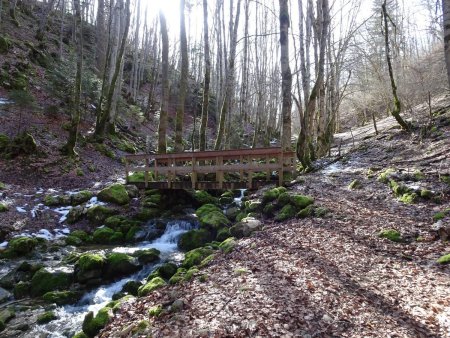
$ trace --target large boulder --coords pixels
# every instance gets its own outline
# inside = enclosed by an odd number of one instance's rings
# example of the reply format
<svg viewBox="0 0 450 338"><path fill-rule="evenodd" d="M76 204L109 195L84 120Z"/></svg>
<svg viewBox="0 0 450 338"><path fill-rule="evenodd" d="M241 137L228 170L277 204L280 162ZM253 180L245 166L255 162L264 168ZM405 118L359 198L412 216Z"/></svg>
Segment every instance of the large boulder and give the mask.
<svg viewBox="0 0 450 338"><path fill-rule="evenodd" d="M196 210L196 215L198 216L201 226L216 230L225 226L230 225L230 221L223 213L218 207L212 204L206 204Z"/></svg>
<svg viewBox="0 0 450 338"><path fill-rule="evenodd" d="M206 247L200 247L202 248L197 248L186 253L182 265L182 267L188 269L192 267L201 263L205 258L213 253L213 249Z"/></svg>
<svg viewBox="0 0 450 338"><path fill-rule="evenodd" d="M91 311L87 314L85 316L82 326L83 331L87 336L91 338L96 336L109 322L112 319L113 315L112 309L109 307L105 307L100 309L96 315Z"/></svg>
<svg viewBox="0 0 450 338"><path fill-rule="evenodd" d="M241 238L249 236L249 235L255 231L258 231L262 229L262 222L252 217L246 217L239 222L234 225L230 228L230 234L235 237L237 238Z"/></svg>
<svg viewBox="0 0 450 338"><path fill-rule="evenodd" d="M73 206L78 205L79 205L88 201L93 197L93 193L89 191L85 190L83 190L71 195L71 203Z"/></svg>
<svg viewBox="0 0 450 338"><path fill-rule="evenodd" d="M100 224L104 221L110 216L114 215L118 213L119 212L115 210L101 205L97 205L92 207L87 210L87 217L90 222L94 224Z"/></svg>
<svg viewBox="0 0 450 338"><path fill-rule="evenodd" d="M73 277L73 269L66 267L61 267L53 268L45 267L47 268L42 268L36 272L31 280L31 287L30 291L32 296L40 296L50 291L60 290L64 290L69 288L72 283Z"/></svg>
<svg viewBox="0 0 450 338"><path fill-rule="evenodd" d="M310 196L303 195L297 194L299 195L293 195L292 194L290 203L298 209L296 210L301 210L314 203L314 198Z"/></svg>
<svg viewBox="0 0 450 338"><path fill-rule="evenodd" d="M11 253L18 256L25 255L33 251L33 249L37 246L38 242L35 238L25 237L26 236L22 237L16 237L10 240L8 247Z"/></svg>
<svg viewBox="0 0 450 338"><path fill-rule="evenodd" d="M211 233L206 229L195 229L187 232L181 235L178 243L178 247L182 250L188 251L202 246L209 242L213 239Z"/></svg>
<svg viewBox="0 0 450 338"><path fill-rule="evenodd" d="M120 205L123 205L129 203L130 199L127 190L124 185L120 184L114 184L102 190L98 193L98 199L102 201L109 202Z"/></svg>
<svg viewBox="0 0 450 338"><path fill-rule="evenodd" d="M45 301L50 303L54 303L59 306L63 305L76 303L80 298L81 298L82 294L81 292L71 291L52 291L45 293L42 297Z"/></svg>
<svg viewBox="0 0 450 338"><path fill-rule="evenodd" d="M158 260L159 258L160 251L156 249L152 248L151 249L139 250L133 253L132 256L137 258L140 263L143 264L147 264L152 263Z"/></svg>
<svg viewBox="0 0 450 338"><path fill-rule="evenodd" d="M103 268L106 262L106 258L102 255L98 254L86 253L81 255L77 262L75 266L75 273L77 281L81 283L86 283L91 280L99 279L102 275Z"/></svg>
<svg viewBox="0 0 450 338"><path fill-rule="evenodd" d="M123 276L131 274L136 271L140 269L141 265L138 263L138 259L124 253L119 253L115 252L110 254L106 258L106 265L104 269L104 276L109 279Z"/></svg>
<svg viewBox="0 0 450 338"><path fill-rule="evenodd" d="M95 243L102 244L110 244L123 242L124 238L123 234L119 231L115 231L112 229L108 227L100 227L95 230L93 234L93 240Z"/></svg>

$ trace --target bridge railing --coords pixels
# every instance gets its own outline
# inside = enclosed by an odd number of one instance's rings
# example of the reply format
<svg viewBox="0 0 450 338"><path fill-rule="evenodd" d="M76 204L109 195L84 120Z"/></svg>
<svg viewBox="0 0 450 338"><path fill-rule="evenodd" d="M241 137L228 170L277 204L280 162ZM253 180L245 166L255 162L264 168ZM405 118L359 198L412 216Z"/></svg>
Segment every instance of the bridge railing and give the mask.
<svg viewBox="0 0 450 338"><path fill-rule="evenodd" d="M236 188L238 187L252 189L254 185L253 173L265 173L266 181L269 181L273 172L278 172L278 185L283 185L284 172L295 173L295 151L284 151L279 146L270 148L243 149L196 152L189 152L165 154L138 154L125 156L126 181L130 183L130 173L144 172L144 187L175 188L212 189ZM209 174L215 174L214 181L198 180ZM228 179L232 176L234 180L225 180L225 174L229 174ZM188 183L186 180L187 175L191 176Z"/></svg>

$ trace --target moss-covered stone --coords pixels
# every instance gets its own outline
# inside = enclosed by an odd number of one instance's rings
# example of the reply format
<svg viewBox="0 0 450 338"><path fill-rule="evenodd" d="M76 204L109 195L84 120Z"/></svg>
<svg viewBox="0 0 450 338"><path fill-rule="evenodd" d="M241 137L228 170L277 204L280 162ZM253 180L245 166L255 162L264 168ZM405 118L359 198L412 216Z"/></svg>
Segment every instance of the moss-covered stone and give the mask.
<svg viewBox="0 0 450 338"><path fill-rule="evenodd" d="M90 338L83 332L79 332L75 334L72 338Z"/></svg>
<svg viewBox="0 0 450 338"><path fill-rule="evenodd" d="M120 184L114 184L102 190L98 193L98 199L102 201L109 202L120 205L123 205L129 203L130 199L127 190L126 190L124 185Z"/></svg>
<svg viewBox="0 0 450 338"><path fill-rule="evenodd" d="M257 200L251 200L245 202L245 211L248 213L258 212L262 210L263 208L263 204L261 201Z"/></svg>
<svg viewBox="0 0 450 338"><path fill-rule="evenodd" d="M277 199L277 204L279 207L283 207L291 202L291 197L289 193L288 192L284 192L279 195Z"/></svg>
<svg viewBox="0 0 450 338"><path fill-rule="evenodd" d="M439 212L437 213L433 216L433 220L436 221L438 221L444 219L446 217L446 213L444 212Z"/></svg>
<svg viewBox="0 0 450 338"><path fill-rule="evenodd" d="M240 238L246 237L251 235L253 232L258 231L262 229L262 222L255 218L250 216L243 219L239 222L233 225L230 229L230 234L235 237Z"/></svg>
<svg viewBox="0 0 450 338"><path fill-rule="evenodd" d="M291 197L291 201L290 203L298 209L296 210L301 210L314 203L314 198L310 196L297 194L298 195L292 195Z"/></svg>
<svg viewBox="0 0 450 338"><path fill-rule="evenodd" d="M207 192L203 190L196 190L191 193L191 194L194 200L197 204L197 205L214 204L212 205L218 204L218 199Z"/></svg>
<svg viewBox="0 0 450 338"><path fill-rule="evenodd" d="M11 239L8 245L8 249L15 255L19 256L28 254L28 253L32 252L37 245L38 244L38 240L34 238L26 237L16 237L12 239Z"/></svg>
<svg viewBox="0 0 450 338"><path fill-rule="evenodd" d="M71 202L70 196L50 195L46 195L43 200L44 205L49 206L54 206L69 205Z"/></svg>
<svg viewBox="0 0 450 338"><path fill-rule="evenodd" d="M421 189L420 193L420 197L426 199L430 199L434 196L433 192L427 189Z"/></svg>
<svg viewBox="0 0 450 338"><path fill-rule="evenodd" d="M116 210L115 210L101 205L97 205L92 207L87 210L87 216L88 220L94 224L100 224L108 217L118 213Z"/></svg>
<svg viewBox="0 0 450 338"><path fill-rule="evenodd" d="M276 214L275 219L277 221L282 221L290 219L296 216L297 210L293 205L287 204L289 205L286 205Z"/></svg>
<svg viewBox="0 0 450 338"><path fill-rule="evenodd" d="M446 255L441 256L437 261L438 264L442 264L442 265L446 264L450 264L450 254L446 254Z"/></svg>
<svg viewBox="0 0 450 338"><path fill-rule="evenodd" d="M197 248L186 253L182 265L184 268L188 269L193 266L201 263L203 259L213 253L213 250L209 248L205 247L200 247L202 248Z"/></svg>
<svg viewBox="0 0 450 338"><path fill-rule="evenodd" d="M157 289L167 284L166 283L161 277L155 277L147 283L139 288L138 291L138 296L140 297L148 295L148 294Z"/></svg>
<svg viewBox="0 0 450 338"><path fill-rule="evenodd" d="M379 181L386 184L389 183L390 180L392 176L396 173L394 169L390 168L388 168L380 173L377 179Z"/></svg>
<svg viewBox="0 0 450 338"><path fill-rule="evenodd" d="M93 193L89 191L85 190L81 191L80 191L75 194L71 195L71 203L73 206L78 205L79 205L88 201L93 197Z"/></svg>
<svg viewBox="0 0 450 338"><path fill-rule="evenodd" d="M137 258L141 264L147 264L151 263L156 262L159 258L160 251L156 249L152 248L151 249L139 250L133 253L132 255Z"/></svg>
<svg viewBox="0 0 450 338"><path fill-rule="evenodd" d="M178 243L178 247L182 250L188 251L202 246L211 241L212 237L211 232L206 229L195 229L187 232L181 235Z"/></svg>
<svg viewBox="0 0 450 338"><path fill-rule="evenodd" d="M187 270L184 276L184 281L188 281L192 280L192 279L199 271L199 269L195 267L191 267L191 268Z"/></svg>
<svg viewBox="0 0 450 338"><path fill-rule="evenodd" d="M121 292L124 293L130 294L134 296L137 296L138 294L138 290L142 285L142 283L138 281L130 280L123 285Z"/></svg>
<svg viewBox="0 0 450 338"><path fill-rule="evenodd" d="M90 253L86 253L81 255L78 260L75 266L76 277L79 282L84 283L92 279L100 278L102 275L102 271L104 266L106 262L106 258L103 255Z"/></svg>
<svg viewBox="0 0 450 338"><path fill-rule="evenodd" d="M151 307L148 312L149 316L154 317L159 317L163 310L162 305L158 305Z"/></svg>
<svg viewBox="0 0 450 338"><path fill-rule="evenodd" d="M136 235L143 230L142 229L140 226L132 226L125 236L125 241L128 242L134 242L136 239Z"/></svg>
<svg viewBox="0 0 450 338"><path fill-rule="evenodd" d="M9 210L8 206L6 204L2 203L0 203L0 212L5 212Z"/></svg>
<svg viewBox="0 0 450 338"><path fill-rule="evenodd" d="M58 319L57 315L52 311L48 311L38 315L37 319L37 323L40 324L45 324L50 322L51 321Z"/></svg>
<svg viewBox="0 0 450 338"><path fill-rule="evenodd" d="M83 244L83 241L77 237L70 235L65 238L65 243L68 245L75 246L79 246Z"/></svg>
<svg viewBox="0 0 450 338"><path fill-rule="evenodd" d="M185 275L187 271L187 269L183 268L178 268L176 273L170 278L169 283L170 284L176 284L184 280Z"/></svg>
<svg viewBox="0 0 450 338"><path fill-rule="evenodd" d="M68 304L73 304L75 303L81 298L82 294L81 292L71 291L51 291L46 293L42 296L43 301L44 300L50 303L54 303L59 306L65 305Z"/></svg>
<svg viewBox="0 0 450 338"><path fill-rule="evenodd" d="M91 310L85 317L82 326L83 331L88 337L92 338L98 334L100 330L104 328L113 317L113 313L110 307L101 308L95 317Z"/></svg>
<svg viewBox="0 0 450 338"><path fill-rule="evenodd" d="M315 216L321 218L325 217L329 214L329 210L327 208L323 207L316 207L314 210L314 212Z"/></svg>
<svg viewBox="0 0 450 338"><path fill-rule="evenodd" d="M104 269L104 274L106 278L114 278L130 274L140 269L140 265L137 263L137 259L131 256L124 253L113 252L106 256L106 265Z"/></svg>
<svg viewBox="0 0 450 338"><path fill-rule="evenodd" d="M360 181L356 179L354 180L349 184L348 189L353 190L357 189L361 189L362 187L362 185Z"/></svg>
<svg viewBox="0 0 450 338"><path fill-rule="evenodd" d="M383 238L385 238L391 241L398 242L402 241L401 240L401 236L400 232L394 229L386 229L379 232L378 237Z"/></svg>
<svg viewBox="0 0 450 338"><path fill-rule="evenodd" d="M67 223L72 224L73 224L79 221L84 216L85 212L85 208L81 206L76 206L72 208L71 208L68 214L67 215Z"/></svg>
<svg viewBox="0 0 450 338"><path fill-rule="evenodd" d="M40 296L48 292L58 290L65 290L69 288L72 283L73 271L67 268L42 268L33 275L31 282L31 287L30 291L32 296Z"/></svg>
<svg viewBox="0 0 450 338"><path fill-rule="evenodd" d="M314 215L314 209L312 205L310 205L308 206L297 213L297 217L300 218L305 218L310 217Z"/></svg>
<svg viewBox="0 0 450 338"><path fill-rule="evenodd" d="M418 195L417 194L413 192L409 192L402 195L398 200L406 204L410 204L415 203L418 197Z"/></svg>
<svg viewBox="0 0 450 338"><path fill-rule="evenodd" d="M93 234L93 240L95 243L102 244L109 244L113 243L113 236L115 235L115 231L112 229L108 227L102 227L96 229Z"/></svg>
<svg viewBox="0 0 450 338"><path fill-rule="evenodd" d="M223 241L219 246L219 247L223 252L228 253L232 251L236 245L237 243L234 237L230 237Z"/></svg>
<svg viewBox="0 0 450 338"><path fill-rule="evenodd" d="M396 197L397 196L401 196L409 191L409 188L401 184L400 184L394 180L391 179L389 182L389 186Z"/></svg>
<svg viewBox="0 0 450 338"><path fill-rule="evenodd" d="M264 192L263 197L263 203L267 203L273 201L275 201L281 193L283 193L287 191L287 189L283 187L277 187L272 189L271 189Z"/></svg>
<svg viewBox="0 0 450 338"><path fill-rule="evenodd" d="M157 208L142 208L135 216L136 219L144 222L149 220L157 218L160 216L161 216L162 210Z"/></svg>
<svg viewBox="0 0 450 338"><path fill-rule="evenodd" d="M29 282L28 282L21 281L14 285L14 286L13 294L15 299L20 299L25 298L29 296L30 292L31 283Z"/></svg>
<svg viewBox="0 0 450 338"><path fill-rule="evenodd" d="M199 218L201 226L215 230L231 224L231 221L224 215L222 211L211 211L211 212L204 214L203 215L203 216Z"/></svg>
<svg viewBox="0 0 450 338"><path fill-rule="evenodd" d="M205 204L196 210L196 214L198 218L201 218L210 213L216 211L221 212L221 209L215 205L213 204Z"/></svg>
<svg viewBox="0 0 450 338"><path fill-rule="evenodd" d="M6 187L5 183L4 183L0 181L0 190L4 190ZM1 151L1 140L0 142L0 153Z"/></svg>
<svg viewBox="0 0 450 338"><path fill-rule="evenodd" d="M230 228L226 227L219 229L216 236L216 241L221 242L232 236L230 232Z"/></svg>

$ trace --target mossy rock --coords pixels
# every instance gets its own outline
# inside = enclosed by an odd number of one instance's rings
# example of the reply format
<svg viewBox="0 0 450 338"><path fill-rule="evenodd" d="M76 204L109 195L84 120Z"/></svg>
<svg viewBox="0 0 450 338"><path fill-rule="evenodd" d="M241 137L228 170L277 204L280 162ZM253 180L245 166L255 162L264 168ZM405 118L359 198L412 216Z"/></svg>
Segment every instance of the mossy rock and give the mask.
<svg viewBox="0 0 450 338"><path fill-rule="evenodd" d="M83 241L77 237L70 235L68 235L65 239L65 240L66 245L75 246L81 246L83 243Z"/></svg>
<svg viewBox="0 0 450 338"><path fill-rule="evenodd" d="M134 242L136 239L136 235L142 231L142 228L139 226L132 226L125 236L125 241L128 242Z"/></svg>
<svg viewBox="0 0 450 338"><path fill-rule="evenodd" d="M279 195L276 202L279 207L283 207L291 202L291 197L289 193L288 192L284 192Z"/></svg>
<svg viewBox="0 0 450 338"><path fill-rule="evenodd" d="M349 184L348 189L353 190L357 189L361 189L362 187L362 185L360 181L356 179L354 180Z"/></svg>
<svg viewBox="0 0 450 338"><path fill-rule="evenodd" d="M149 316L154 317L159 317L163 310L162 305L158 305L151 307L148 312Z"/></svg>
<svg viewBox="0 0 450 338"><path fill-rule="evenodd" d="M93 197L93 193L89 191L85 190L81 191L80 191L75 194L71 195L71 204L74 206L79 205L88 201Z"/></svg>
<svg viewBox="0 0 450 338"><path fill-rule="evenodd" d="M409 192L409 188L408 188L405 186L396 182L396 181L391 179L389 182L389 186L396 197L397 196L401 196Z"/></svg>
<svg viewBox="0 0 450 338"><path fill-rule="evenodd" d="M192 280L192 279L199 271L200 270L196 267L191 267L191 268L187 270L184 276L184 281L188 281Z"/></svg>
<svg viewBox="0 0 450 338"><path fill-rule="evenodd" d="M165 279L169 279L176 273L178 268L177 268L176 264L169 262L170 263L166 263L159 267L150 274L147 278L148 281L152 280L153 278L160 277Z"/></svg>
<svg viewBox="0 0 450 338"><path fill-rule="evenodd" d="M228 238L221 243L220 243L219 247L223 252L228 253L232 251L236 245L237 243L234 237L229 237L231 238Z"/></svg>
<svg viewBox="0 0 450 338"><path fill-rule="evenodd" d="M72 338L90 338L83 332L79 332L75 334Z"/></svg>
<svg viewBox="0 0 450 338"><path fill-rule="evenodd" d="M37 319L37 323L40 324L45 324L50 322L51 321L58 319L57 315L52 311L48 311L38 315Z"/></svg>
<svg viewBox="0 0 450 338"><path fill-rule="evenodd" d="M147 283L139 288L138 291L138 296L140 297L148 295L148 294L157 289L167 284L166 283L161 277L155 277Z"/></svg>
<svg viewBox="0 0 450 338"><path fill-rule="evenodd" d="M0 182L0 190L4 190L6 187L6 185L2 182ZM1 147L0 150L1 152Z"/></svg>
<svg viewBox="0 0 450 338"><path fill-rule="evenodd" d="M219 229L216 236L216 241L222 242L223 241L232 236L230 232L230 228L226 227Z"/></svg>
<svg viewBox="0 0 450 338"><path fill-rule="evenodd" d="M0 54L7 54L9 50L11 47L11 43L9 39L5 37L0 35Z"/></svg>
<svg viewBox="0 0 450 338"><path fill-rule="evenodd" d="M323 207L318 207L314 209L314 214L316 217L323 218L327 216L330 212L327 208Z"/></svg>
<svg viewBox="0 0 450 338"><path fill-rule="evenodd" d="M211 241L212 237L211 232L206 229L195 229L184 233L180 237L178 243L178 247L182 250L188 251L202 246Z"/></svg>
<svg viewBox="0 0 450 338"><path fill-rule="evenodd" d="M206 204L204 205L203 205L199 208L195 212L198 218L201 218L207 214L212 212L217 211L221 212L221 209L217 206L214 204Z"/></svg>
<svg viewBox="0 0 450 338"><path fill-rule="evenodd" d="M94 318L94 314L91 310L85 317L82 326L83 331L88 337L92 338L96 336L109 322L112 319L113 315L112 309L109 307L101 308Z"/></svg>
<svg viewBox="0 0 450 338"><path fill-rule="evenodd" d="M105 277L110 279L112 278L119 277L131 274L136 271L140 269L140 265L138 263L136 258L131 256L124 253L113 252L106 256L106 264L104 270Z"/></svg>
<svg viewBox="0 0 450 338"><path fill-rule="evenodd" d="M394 176L396 172L394 169L390 168L388 168L380 173L377 179L379 181L383 183L389 183L390 180L392 176Z"/></svg>
<svg viewBox="0 0 450 338"><path fill-rule="evenodd" d="M15 284L13 292L14 297L16 300L28 297L30 293L31 282L27 282L21 281L16 284Z"/></svg>
<svg viewBox="0 0 450 338"><path fill-rule="evenodd" d="M122 293L125 293L130 294L134 296L137 296L138 294L138 290L142 285L142 283L138 281L130 280L124 284L121 290Z"/></svg>
<svg viewBox="0 0 450 338"><path fill-rule="evenodd" d="M433 198L434 194L433 192L427 189L421 189L420 193L420 197L425 199L429 199Z"/></svg>
<svg viewBox="0 0 450 338"><path fill-rule="evenodd" d="M98 193L98 199L102 201L108 202L120 205L128 204L130 200L130 198L126 189L124 185L120 184L114 184L102 190Z"/></svg>
<svg viewBox="0 0 450 338"><path fill-rule="evenodd" d="M106 259L103 255L91 253L85 253L80 256L75 266L75 269L77 280L82 283L88 282L90 280L100 278L102 275L103 268L106 263Z"/></svg>
<svg viewBox="0 0 450 338"><path fill-rule="evenodd" d="M231 222L223 213L218 207L212 204L206 204L196 210L196 214L200 221L201 226L217 230L222 227L229 225Z"/></svg>
<svg viewBox="0 0 450 338"><path fill-rule="evenodd" d="M250 201L246 201L245 204L245 210L247 213L258 212L262 210L263 208L263 203L260 201L256 200L252 200Z"/></svg>
<svg viewBox="0 0 450 338"><path fill-rule="evenodd" d="M69 288L72 283L73 275L73 271L67 268L42 268L33 275L31 282L31 296L39 296L43 295L48 292L52 291L61 290L65 290Z"/></svg>
<svg viewBox="0 0 450 338"><path fill-rule="evenodd" d="M161 211L163 210L156 208L143 208L135 215L135 219L145 222L146 221L157 218L160 216L161 216Z"/></svg>
<svg viewBox="0 0 450 338"><path fill-rule="evenodd" d="M78 238L84 242L89 242L90 239L88 234L85 231L81 230L76 230L72 232L71 231L70 235Z"/></svg>
<svg viewBox="0 0 450 338"><path fill-rule="evenodd" d="M440 176L440 181L445 183L449 185L450 185L450 174L443 174L441 175Z"/></svg>
<svg viewBox="0 0 450 338"><path fill-rule="evenodd" d="M243 219L239 222L233 225L230 229L230 234L235 237L240 238L246 237L251 235L253 232L258 231L262 229L262 222L255 218L250 216Z"/></svg>
<svg viewBox="0 0 450 338"><path fill-rule="evenodd" d="M81 206L76 206L72 208L71 208L68 214L67 215L67 223L72 224L73 224L79 221L84 216L85 212L85 208Z"/></svg>
<svg viewBox="0 0 450 338"><path fill-rule="evenodd" d="M51 291L46 293L42 296L43 301L44 300L50 303L54 303L59 306L76 303L79 299L81 299L82 294L81 292L71 291Z"/></svg>
<svg viewBox="0 0 450 338"><path fill-rule="evenodd" d="M100 205L97 205L92 207L87 210L87 216L88 220L94 224L99 224L103 222L108 217L118 213L116 210Z"/></svg>
<svg viewBox="0 0 450 338"><path fill-rule="evenodd" d="M5 212L9 210L8 206L2 203L0 203L0 212Z"/></svg>
<svg viewBox="0 0 450 338"><path fill-rule="evenodd" d="M297 194L299 195L293 195L292 194L290 203L298 209L296 210L301 210L314 203L314 198L310 196Z"/></svg>
<svg viewBox="0 0 450 338"><path fill-rule="evenodd" d="M300 218L305 218L310 217L314 215L314 209L312 205L310 205L308 206L297 213L297 217Z"/></svg>
<svg viewBox="0 0 450 338"><path fill-rule="evenodd" d="M112 159L116 159L114 158L116 157L114 152L103 144L97 143L94 146L95 149L102 154Z"/></svg>
<svg viewBox="0 0 450 338"><path fill-rule="evenodd" d="M155 262L159 259L160 251L156 249L152 248L148 249L142 250L139 250L133 253L133 257L136 257L141 264L147 264Z"/></svg>
<svg viewBox="0 0 450 338"><path fill-rule="evenodd" d="M262 212L265 216L269 217L273 216L277 208L273 203L269 202L264 207Z"/></svg>
<svg viewBox="0 0 450 338"><path fill-rule="evenodd" d="M287 205L285 205L276 215L274 219L277 221L282 221L290 219L296 216L297 210L293 205L289 204Z"/></svg>
<svg viewBox="0 0 450 338"><path fill-rule="evenodd" d="M274 201L278 198L280 194L284 193L288 190L284 187L278 187L271 189L264 192L263 197L263 203L266 203Z"/></svg>
<svg viewBox="0 0 450 338"><path fill-rule="evenodd" d="M205 247L200 247L202 248L197 248L186 253L182 265L184 268L188 269L193 266L201 263L203 259L212 254L213 250L209 248Z"/></svg>
<svg viewBox="0 0 450 338"><path fill-rule="evenodd" d="M170 278L169 283L170 284L176 284L184 280L185 275L187 271L187 269L183 268L178 268L176 273Z"/></svg>
<svg viewBox="0 0 450 338"><path fill-rule="evenodd" d="M401 242L401 236L400 232L394 229L386 229L379 232L378 237L387 239L394 242Z"/></svg>
<svg viewBox="0 0 450 338"><path fill-rule="evenodd" d="M37 246L38 242L38 240L34 238L26 237L15 237L10 240L8 245L8 249L15 255L20 256L25 255L33 251L36 246Z"/></svg>
<svg viewBox="0 0 450 338"><path fill-rule="evenodd" d="M12 319L16 317L16 315L12 307L9 307L2 310L0 310L0 321L4 323L7 323Z"/></svg>
<svg viewBox="0 0 450 338"><path fill-rule="evenodd" d="M416 202L418 197L418 196L416 193L412 192L408 193L406 193L402 195L398 200L406 204L412 204Z"/></svg>
<svg viewBox="0 0 450 338"><path fill-rule="evenodd" d="M438 264L442 264L442 265L446 264L450 264L450 254L446 254L446 255L441 256L437 261Z"/></svg>
<svg viewBox="0 0 450 338"><path fill-rule="evenodd" d="M113 242L112 239L116 232L112 229L108 227L102 227L96 229L93 234L93 240L95 243L102 244L110 244Z"/></svg>
<svg viewBox="0 0 450 338"><path fill-rule="evenodd" d="M70 196L49 195L46 195L43 200L43 204L47 206L58 206L67 205L71 204L71 200Z"/></svg>
<svg viewBox="0 0 450 338"><path fill-rule="evenodd" d="M191 193L191 194L194 200L197 204L197 205L214 204L212 205L218 204L218 199L207 192L203 190L196 190Z"/></svg>
<svg viewBox="0 0 450 338"><path fill-rule="evenodd" d="M7 150L10 157L14 157L22 154L29 155L36 154L38 150L36 142L34 138L31 134L27 132L23 132L14 138L12 142L11 141Z"/></svg>

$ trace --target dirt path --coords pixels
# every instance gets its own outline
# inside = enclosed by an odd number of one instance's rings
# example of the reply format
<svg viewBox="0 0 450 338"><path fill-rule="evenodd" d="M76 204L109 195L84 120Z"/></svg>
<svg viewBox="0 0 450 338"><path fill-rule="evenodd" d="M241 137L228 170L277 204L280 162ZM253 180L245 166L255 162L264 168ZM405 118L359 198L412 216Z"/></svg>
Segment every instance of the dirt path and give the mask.
<svg viewBox="0 0 450 338"><path fill-rule="evenodd" d="M378 138L360 142L357 150L350 153L340 162L331 165L321 171L303 176L304 182L296 185L290 190L314 196L317 204L330 209L330 216L325 218L311 218L280 223L265 221L265 230L239 242L230 254L221 253L191 282L163 288L124 307L100 337L116 337L142 320L149 320L153 337L258 337L450 337L450 267L437 265L436 259L450 252L450 244L435 239L432 232L433 214L450 206L448 185L438 181L440 174L449 168L450 148L448 144L449 130L447 126L438 136L419 143L416 138L393 131L385 133ZM401 203L393 195L388 186L367 175L367 169L376 166L381 169L392 165L405 174L421 169L425 177L417 184L432 190L441 198L441 204L423 200L411 205ZM156 318L148 316L148 308L160 304L166 305L180 298L185 303L183 311L165 314ZM401 232L405 242L397 243L376 236L381 229L394 228ZM362 190L348 190L348 184L355 179L361 180Z"/></svg>

